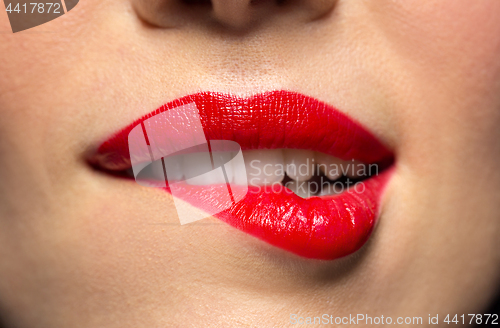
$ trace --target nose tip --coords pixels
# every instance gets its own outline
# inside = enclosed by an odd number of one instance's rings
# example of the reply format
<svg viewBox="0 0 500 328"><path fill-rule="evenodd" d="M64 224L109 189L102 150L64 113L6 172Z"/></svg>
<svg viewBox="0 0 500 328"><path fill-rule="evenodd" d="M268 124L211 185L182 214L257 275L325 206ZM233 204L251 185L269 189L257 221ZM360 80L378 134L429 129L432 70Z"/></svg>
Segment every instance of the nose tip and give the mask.
<svg viewBox="0 0 500 328"><path fill-rule="evenodd" d="M309 19L314 19L318 17L322 17L329 12L335 7L337 0L209 0L212 4L213 17L220 23L226 26L236 28L244 28L252 23L265 17L271 17L275 15L280 15L301 12L306 15Z"/></svg>
<svg viewBox="0 0 500 328"><path fill-rule="evenodd" d="M224 25L239 28L243 27L250 23L252 19L252 7L251 9L252 0L212 0L213 14L215 19Z"/></svg>

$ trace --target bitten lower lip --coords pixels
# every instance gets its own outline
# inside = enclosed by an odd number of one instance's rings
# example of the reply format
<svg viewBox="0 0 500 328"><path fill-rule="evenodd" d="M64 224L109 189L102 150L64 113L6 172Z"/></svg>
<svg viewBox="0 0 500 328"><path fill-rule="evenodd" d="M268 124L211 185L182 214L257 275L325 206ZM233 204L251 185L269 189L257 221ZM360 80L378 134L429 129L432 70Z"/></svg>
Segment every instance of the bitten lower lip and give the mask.
<svg viewBox="0 0 500 328"><path fill-rule="evenodd" d="M231 95L209 92L198 93L175 100L142 117L118 132L102 144L90 159L91 164L108 172L130 168L130 157L128 145L128 135L133 128L150 117L173 108L194 102L198 108L206 140L231 140L237 142L243 150L284 148L313 150L346 160L354 159L366 163L378 163L388 168L393 161L394 155L376 137L354 120L331 106L313 98L295 92L283 91L273 91L246 98L235 97ZM303 199L283 189L277 192L262 188L257 192L249 192L245 198L215 216L225 222L270 244L304 257L331 260L351 254L360 248L368 239L379 216L381 197L393 171L390 167L380 174L364 180L364 192L347 192L334 196L314 197Z"/></svg>

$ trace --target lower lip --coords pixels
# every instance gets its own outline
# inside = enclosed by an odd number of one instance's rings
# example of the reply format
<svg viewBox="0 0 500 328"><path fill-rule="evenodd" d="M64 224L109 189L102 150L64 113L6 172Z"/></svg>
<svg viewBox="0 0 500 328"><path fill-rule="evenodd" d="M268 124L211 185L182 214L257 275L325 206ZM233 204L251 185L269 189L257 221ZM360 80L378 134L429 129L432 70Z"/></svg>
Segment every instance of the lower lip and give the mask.
<svg viewBox="0 0 500 328"><path fill-rule="evenodd" d="M351 254L363 246L370 236L380 214L380 205L384 189L395 169L390 168L380 174L362 182L338 195L330 196L314 197L303 199L279 184L273 186L259 187L249 187L246 197L237 203L227 204L219 201L225 197L220 196L227 193L227 185L197 186L184 184L182 194L183 200L203 210L207 205L206 200L211 199L210 206L213 211L214 201L217 206L224 210L214 216L236 228L260 239L270 244L307 258L327 260L332 260ZM233 191L239 186L232 186ZM164 191L170 192L167 186Z"/></svg>

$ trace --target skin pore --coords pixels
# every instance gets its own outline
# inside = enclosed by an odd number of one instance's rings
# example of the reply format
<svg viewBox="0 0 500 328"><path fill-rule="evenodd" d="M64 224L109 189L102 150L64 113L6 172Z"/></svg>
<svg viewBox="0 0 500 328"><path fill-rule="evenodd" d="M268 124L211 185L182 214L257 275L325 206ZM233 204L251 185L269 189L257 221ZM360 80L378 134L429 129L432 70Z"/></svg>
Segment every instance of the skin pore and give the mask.
<svg viewBox="0 0 500 328"><path fill-rule="evenodd" d="M395 318L450 314L481 313L496 294L500 281L500 141L500 2L495 0L369 1L292 0L283 2L216 0L212 3L165 0L84 0L65 16L32 29L12 34L6 12L0 9L0 270L0 317L6 327L184 327L219 326L286 327L293 312L302 316L365 314ZM328 262L307 260L272 247L210 217L201 224L178 226L172 199L168 194L95 171L86 162L89 153L112 133L168 101L199 91L214 91L244 96L280 89L297 91L333 105L371 129L396 155L396 171L384 196L381 219L369 241L360 251L344 259Z"/></svg>

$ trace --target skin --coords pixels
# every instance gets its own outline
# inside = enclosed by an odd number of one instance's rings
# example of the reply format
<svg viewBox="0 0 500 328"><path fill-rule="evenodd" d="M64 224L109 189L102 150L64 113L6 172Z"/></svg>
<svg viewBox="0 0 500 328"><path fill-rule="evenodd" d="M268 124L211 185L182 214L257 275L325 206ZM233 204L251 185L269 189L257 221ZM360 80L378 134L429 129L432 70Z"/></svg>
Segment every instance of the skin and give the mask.
<svg viewBox="0 0 500 328"><path fill-rule="evenodd" d="M482 313L497 292L500 280L500 128L500 2L495 0L449 0L289 1L280 7L271 1L227 3L217 0L212 4L184 5L172 0L85 0L63 17L23 32L12 34L6 12L0 9L0 259L0 317L6 327L239 327L286 327L293 312L301 316L367 314L373 317L423 317L439 315L441 325L445 314ZM334 105L369 128L396 153L397 168L384 196L381 220L366 246L350 257L330 262L307 260L272 247L212 218L187 226L179 226L170 195L92 170L86 160L91 152L112 133L168 101L202 90L248 95L279 88L298 91Z"/></svg>

